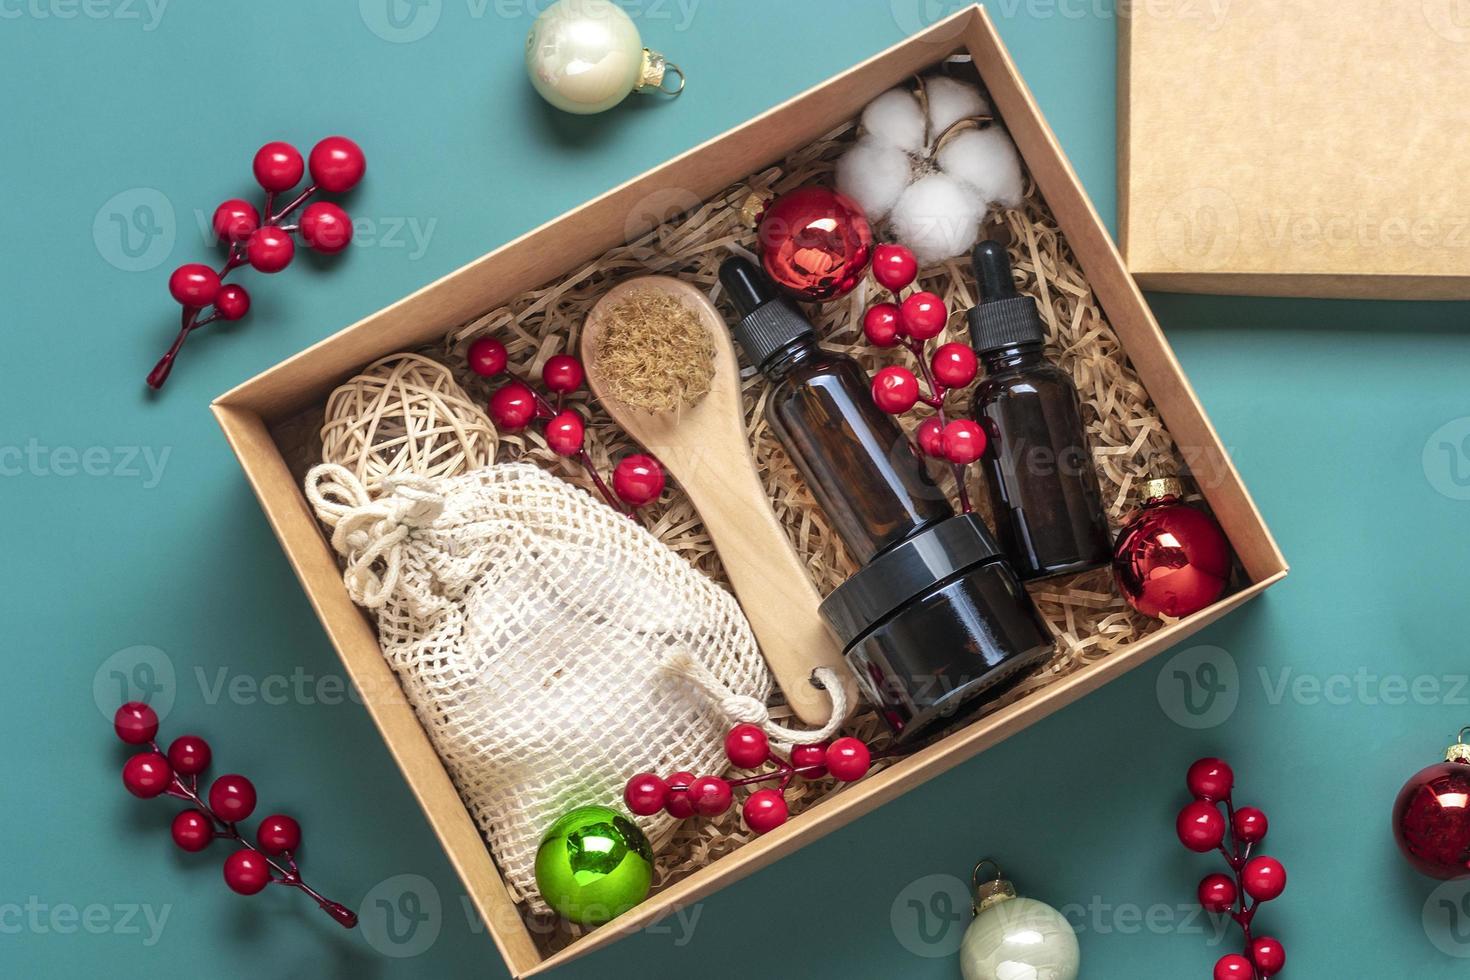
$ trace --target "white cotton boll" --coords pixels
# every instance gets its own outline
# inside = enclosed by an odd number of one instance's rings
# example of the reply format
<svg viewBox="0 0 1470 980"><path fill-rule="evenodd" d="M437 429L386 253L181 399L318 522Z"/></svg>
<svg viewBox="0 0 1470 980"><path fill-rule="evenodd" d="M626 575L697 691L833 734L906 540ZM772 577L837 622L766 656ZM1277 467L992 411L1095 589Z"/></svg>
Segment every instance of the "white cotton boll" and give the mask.
<svg viewBox="0 0 1470 980"><path fill-rule="evenodd" d="M921 266L926 266L967 252L976 241L984 207L972 190L959 181L942 173L933 173L918 180L903 193L889 217L889 223L897 240L910 248Z"/></svg>
<svg viewBox="0 0 1470 980"><path fill-rule="evenodd" d="M839 160L836 167L836 186L839 191L856 201L871 221L878 221L889 213L909 182L911 174L910 158L903 150L884 144L870 136L865 136Z"/></svg>
<svg viewBox="0 0 1470 980"><path fill-rule="evenodd" d="M1021 204L1024 188L1020 157L1008 133L997 124L981 130L968 130L952 136L939 151L936 162L943 171L973 187L984 202L998 204L1005 207L1016 207Z"/></svg>
<svg viewBox="0 0 1470 980"><path fill-rule="evenodd" d="M975 86L943 76L924 79L928 103L930 132L936 137L951 125L961 119L990 113L989 104Z"/></svg>
<svg viewBox="0 0 1470 980"><path fill-rule="evenodd" d="M905 89L896 88L882 94L869 103L862 113L861 122L870 135L883 143L916 153L922 151L925 140L925 118L919 103L913 94Z"/></svg>

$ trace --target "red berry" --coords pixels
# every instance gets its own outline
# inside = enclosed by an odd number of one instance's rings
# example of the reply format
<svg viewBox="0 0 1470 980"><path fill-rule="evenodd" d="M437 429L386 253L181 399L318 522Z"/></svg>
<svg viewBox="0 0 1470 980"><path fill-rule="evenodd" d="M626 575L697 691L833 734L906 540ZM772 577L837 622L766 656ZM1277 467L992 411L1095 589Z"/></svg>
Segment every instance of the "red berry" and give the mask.
<svg viewBox="0 0 1470 980"><path fill-rule="evenodd" d="M1268 828L1268 821L1266 815L1261 810L1251 807L1243 807L1235 811L1233 822L1234 833L1243 841L1249 843L1259 843L1267 836Z"/></svg>
<svg viewBox="0 0 1470 980"><path fill-rule="evenodd" d="M488 406L489 415L498 428L510 431L522 429L534 418L537 410L535 396L530 387L518 380L512 380L491 394Z"/></svg>
<svg viewBox="0 0 1470 980"><path fill-rule="evenodd" d="M1251 962L1239 954L1227 954L1216 963L1213 973L1214 980L1254 980L1254 971Z"/></svg>
<svg viewBox="0 0 1470 980"><path fill-rule="evenodd" d="M916 437L921 450L925 455L936 458L943 458L943 426L937 416L931 416L920 422L916 431Z"/></svg>
<svg viewBox="0 0 1470 980"><path fill-rule="evenodd" d="M1279 941L1271 937L1257 937L1252 942L1250 949L1250 957L1263 975L1268 978L1278 973L1284 968L1286 957L1283 946Z"/></svg>
<svg viewBox="0 0 1470 980"><path fill-rule="evenodd" d="M659 498L665 487L665 475L660 465L653 457L642 454L632 454L619 461L612 474L612 489L621 500L633 507L644 506Z"/></svg>
<svg viewBox="0 0 1470 980"><path fill-rule="evenodd" d="M742 723L733 727L725 738L725 747L726 753L732 764L738 768L753 769L765 763L770 757L769 743L766 734L754 724Z"/></svg>
<svg viewBox="0 0 1470 980"><path fill-rule="evenodd" d="M1198 853L1205 853L1218 847L1223 840L1226 828L1225 819L1215 805L1199 800L1190 803L1183 808L1177 818L1176 831L1181 842L1189 849Z"/></svg>
<svg viewBox="0 0 1470 980"><path fill-rule="evenodd" d="M260 225L260 216L255 207L248 202L240 199L231 199L219 204L213 216L213 230L220 240L231 243L236 243L246 241Z"/></svg>
<svg viewBox="0 0 1470 980"><path fill-rule="evenodd" d="M210 787L208 794L209 807L217 817L227 823L236 823L249 817L256 805L256 791L250 780L238 774L225 774L216 779Z"/></svg>
<svg viewBox="0 0 1470 980"><path fill-rule="evenodd" d="M826 743L818 743L807 745L798 745L793 747L790 753L790 762L794 767L803 768L810 766L818 767L799 774L804 778L810 780L822 778L828 774L825 763L828 747Z"/></svg>
<svg viewBox="0 0 1470 980"><path fill-rule="evenodd" d="M1242 872L1242 886L1248 895L1259 902L1271 901L1280 896L1286 887L1286 871L1280 861L1268 856L1257 856L1247 862Z"/></svg>
<svg viewBox="0 0 1470 980"><path fill-rule="evenodd" d="M214 299L214 308L224 320L229 321L239 320L247 314L251 303L249 294L241 285L232 284L223 286Z"/></svg>
<svg viewBox="0 0 1470 980"><path fill-rule="evenodd" d="M1214 758L1202 758L1191 765L1188 771L1186 780L1189 791L1198 799L1209 801L1220 801L1230 795L1234 784L1234 776L1231 767L1220 759Z"/></svg>
<svg viewBox="0 0 1470 980"><path fill-rule="evenodd" d="M873 305L864 313L863 326L864 334L869 343L881 348L889 348L897 345L900 334L900 324L899 307L893 303L884 302Z"/></svg>
<svg viewBox="0 0 1470 980"><path fill-rule="evenodd" d="M173 840L178 847L188 852L198 852L210 844L214 836L213 822L199 809L185 809L176 815L172 822L171 833Z"/></svg>
<svg viewBox="0 0 1470 980"><path fill-rule="evenodd" d="M1206 911L1214 913L1224 913L1232 908L1238 896L1237 888L1234 881L1227 875L1217 873L1209 875L1202 880L1198 889L1198 899L1201 905Z"/></svg>
<svg viewBox="0 0 1470 980"><path fill-rule="evenodd" d="M114 729L119 739L128 744L147 744L155 737L159 726L159 719L154 709L144 702L130 701L120 706L114 714Z"/></svg>
<svg viewBox="0 0 1470 980"><path fill-rule="evenodd" d="M271 879L270 869L265 857L253 850L243 849L231 854L226 860L224 866L224 877L227 884L233 891L243 895L253 895L264 889Z"/></svg>
<svg viewBox="0 0 1470 980"><path fill-rule="evenodd" d="M333 202L319 201L306 206L300 220L300 229L303 239L308 246L324 254L334 254L343 250L351 243L353 235L351 219L345 210Z"/></svg>
<svg viewBox="0 0 1470 980"><path fill-rule="evenodd" d="M665 781L668 786L664 808L668 814L678 819L686 819L694 814L694 805L689 793L690 788L695 779L692 773L682 770L671 775Z"/></svg>
<svg viewBox="0 0 1470 980"><path fill-rule="evenodd" d="M172 772L167 760L163 755L155 752L146 752L137 754L129 758L124 765L122 773L124 785L129 792L141 798L154 798L168 789L172 779Z"/></svg>
<svg viewBox="0 0 1470 980"><path fill-rule="evenodd" d="M956 419L948 423L943 429L941 443L943 456L950 462L959 465L966 465L979 459L984 453L987 443L987 438L984 431L977 422L967 419Z"/></svg>
<svg viewBox="0 0 1470 980"><path fill-rule="evenodd" d="M183 306L193 308L203 307L212 303L221 286L219 275L209 266L199 263L188 263L177 268L171 275L169 281L169 290L173 298Z"/></svg>
<svg viewBox="0 0 1470 980"><path fill-rule="evenodd" d="M733 799L731 786L725 779L715 776L704 776L694 780L689 789L689 796L696 812L707 817L713 817L725 813L730 807Z"/></svg>
<svg viewBox="0 0 1470 980"><path fill-rule="evenodd" d="M548 389L555 393L566 394L576 391L582 384L585 376L582 365L576 357L565 353L551 356L543 367L542 378Z"/></svg>
<svg viewBox="0 0 1470 980"><path fill-rule="evenodd" d="M656 813L664 807L668 792L668 784L654 773L641 773L631 777L624 790L624 801L630 811L636 815L647 816Z"/></svg>
<svg viewBox="0 0 1470 980"><path fill-rule="evenodd" d="M851 782L862 778L871 767L871 755L869 749L861 740L851 737L844 737L836 740L828 747L825 758L827 769L832 776L843 782Z"/></svg>
<svg viewBox="0 0 1470 980"><path fill-rule="evenodd" d="M952 342L941 345L934 353L931 360L932 371L937 381L950 388L964 387L972 382L977 374L978 366L977 358L972 348L963 343Z"/></svg>
<svg viewBox="0 0 1470 980"><path fill-rule="evenodd" d="M178 737L169 745L167 756L173 771L186 775L197 775L207 769L212 757L211 748L204 739L192 735L186 735Z"/></svg>
<svg viewBox="0 0 1470 980"><path fill-rule="evenodd" d="M917 276L918 266L915 256L907 247L895 244L880 244L873 249L872 270L875 278L884 288L895 292L911 284Z"/></svg>
<svg viewBox="0 0 1470 980"><path fill-rule="evenodd" d="M483 377L492 377L504 372L508 362L508 354L504 344L495 338L486 336L476 339L469 347L467 353L468 365L473 372Z"/></svg>
<svg viewBox="0 0 1470 980"><path fill-rule="evenodd" d="M761 789L752 794L743 805L742 812L746 824L753 831L759 834L763 834L775 829L787 821L789 812L785 799L778 791L771 789Z"/></svg>
<svg viewBox="0 0 1470 980"><path fill-rule="evenodd" d="M944 330L948 317L948 312L941 297L934 293L925 291L912 294L903 301L900 312L903 328L908 335L919 340L927 340L939 335Z"/></svg>
<svg viewBox="0 0 1470 980"><path fill-rule="evenodd" d="M919 388L917 380L913 373L904 367L896 366L888 366L879 370L872 378L872 397L880 409L891 414L900 414L911 409L918 400Z"/></svg>
<svg viewBox="0 0 1470 980"><path fill-rule="evenodd" d="M278 140L266 144L257 151L253 163L253 169L256 180L266 190L272 192L283 192L291 189L300 181L304 171L304 164L300 153L290 144Z"/></svg>
<svg viewBox="0 0 1470 980"><path fill-rule="evenodd" d="M290 264L294 256L295 244L290 234L277 227L268 226L258 229L250 238L246 247L246 256L251 266L262 273L274 273L280 271Z"/></svg>
<svg viewBox="0 0 1470 980"><path fill-rule="evenodd" d="M546 425L544 437L549 447L560 455L569 457L578 455L582 449L585 436L585 425L580 415L574 410L565 410L555 415Z"/></svg>
<svg viewBox="0 0 1470 980"><path fill-rule="evenodd" d="M343 136L330 136L318 142L311 151L309 157L309 167L313 183L323 190L333 193L341 193L349 190L359 182L365 172L365 154L355 142Z"/></svg>
<svg viewBox="0 0 1470 980"><path fill-rule="evenodd" d="M299 824L293 817L278 814L263 818L257 831L257 841L262 851L270 855L277 855L298 850L301 840L301 830Z"/></svg>

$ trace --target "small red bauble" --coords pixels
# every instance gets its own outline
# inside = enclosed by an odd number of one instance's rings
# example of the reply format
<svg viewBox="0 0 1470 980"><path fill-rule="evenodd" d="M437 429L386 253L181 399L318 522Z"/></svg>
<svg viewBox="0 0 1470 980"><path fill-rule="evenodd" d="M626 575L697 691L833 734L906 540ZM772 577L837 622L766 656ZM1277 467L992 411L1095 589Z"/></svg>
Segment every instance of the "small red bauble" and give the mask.
<svg viewBox="0 0 1470 980"><path fill-rule="evenodd" d="M624 790L624 801L630 811L638 816L649 816L663 809L668 792L668 785L663 779L652 773L641 773L631 777Z"/></svg>
<svg viewBox="0 0 1470 980"><path fill-rule="evenodd" d="M125 703L118 708L114 716L114 729L119 739L128 744L145 744L151 742L156 735L159 725L159 719L154 709L143 702L132 701Z"/></svg>
<svg viewBox="0 0 1470 980"><path fill-rule="evenodd" d="M900 315L904 330L907 335L919 340L929 340L943 332L948 318L948 313L941 297L934 293L925 291L915 293L906 298L900 306Z"/></svg>
<svg viewBox="0 0 1470 980"><path fill-rule="evenodd" d="M957 465L967 465L981 458L984 453L987 443L985 432L978 423L968 419L955 419L944 426L941 437L941 447L944 458Z"/></svg>
<svg viewBox="0 0 1470 980"><path fill-rule="evenodd" d="M1231 909L1238 897L1238 891L1235 882L1227 875L1216 873L1209 875L1202 880L1198 889L1198 899L1200 904L1207 912L1222 913Z"/></svg>
<svg viewBox="0 0 1470 980"><path fill-rule="evenodd" d="M497 427L504 430L513 431L521 429L528 425L535 416L537 408L535 396L530 387L518 380L512 380L491 394L488 405L488 413Z"/></svg>
<svg viewBox="0 0 1470 980"><path fill-rule="evenodd" d="M1210 803L1196 800L1185 806L1178 816L1176 823L1176 832L1181 842L1189 849L1198 853L1204 853L1219 847L1223 840L1226 830L1226 823L1218 808Z"/></svg>
<svg viewBox="0 0 1470 980"><path fill-rule="evenodd" d="M508 362L508 353L503 343L492 337L480 337L471 344L467 352L468 365L473 372L484 377L492 377L504 372Z"/></svg>
<svg viewBox="0 0 1470 980"><path fill-rule="evenodd" d="M258 150L253 162L253 169L256 180L268 192L283 192L291 189L299 183L304 172L304 163L300 153L290 144L278 140L266 144Z"/></svg>
<svg viewBox="0 0 1470 980"><path fill-rule="evenodd" d="M1234 786L1234 774L1230 766L1222 760L1215 758L1202 758L1193 763L1187 772L1186 781L1189 791L1198 799L1213 802L1223 800L1231 794Z"/></svg>
<svg viewBox="0 0 1470 980"><path fill-rule="evenodd" d="M264 889L271 879L270 869L265 857L254 850L242 849L231 854L226 860L224 866L224 877L227 884L233 891L243 895L253 895Z"/></svg>
<svg viewBox="0 0 1470 980"><path fill-rule="evenodd" d="M246 256L251 266L262 273L276 273L287 267L294 257L295 247L294 241L290 234L276 226L269 226L258 229L250 238L246 247Z"/></svg>
<svg viewBox="0 0 1470 980"><path fill-rule="evenodd" d="M704 776L696 779L690 786L688 794L696 812L702 816L713 817L724 813L730 808L733 798L731 786L725 779L715 776Z"/></svg>
<svg viewBox="0 0 1470 980"><path fill-rule="evenodd" d="M793 747L790 753L789 761L793 767L807 770L800 773L803 778L811 780L822 778L828 773L825 764L828 747L825 742L807 745L798 745ZM806 769L813 766L817 768Z"/></svg>
<svg viewBox="0 0 1470 980"><path fill-rule="evenodd" d="M941 345L934 353L931 360L931 366L935 379L940 383L951 388L963 387L973 382L978 370L977 358L973 349L964 343L952 342Z"/></svg>
<svg viewBox="0 0 1470 980"><path fill-rule="evenodd" d="M753 831L759 834L764 834L780 826L788 819L789 811L785 799L777 790L763 789L755 792L745 802L742 812L746 825Z"/></svg>
<svg viewBox="0 0 1470 980"><path fill-rule="evenodd" d="M166 758L157 752L145 752L132 756L125 762L122 772L123 781L126 789L135 796L146 799L156 797L167 790L171 782L173 774Z"/></svg>
<svg viewBox="0 0 1470 980"><path fill-rule="evenodd" d="M251 303L250 295L244 287L236 284L230 284L222 287L214 301L214 308L225 321L233 321L241 319L248 313Z"/></svg>
<svg viewBox="0 0 1470 980"><path fill-rule="evenodd" d="M844 782L851 782L862 778L868 771L871 765L871 755L869 749L861 740L851 737L844 737L836 740L828 747L825 759L827 770L835 778Z"/></svg>
<svg viewBox="0 0 1470 980"><path fill-rule="evenodd" d="M301 840L301 829L299 823L293 818L287 815L275 814L262 819L257 831L257 841L261 849L267 854L274 855L295 851L299 848Z"/></svg>
<svg viewBox="0 0 1470 980"><path fill-rule="evenodd" d="M173 771L186 775L197 775L207 769L212 757L211 748L205 740L196 736L186 735L177 738L169 745L167 756Z"/></svg>
<svg viewBox="0 0 1470 980"><path fill-rule="evenodd" d="M872 268L874 278L886 289L896 292L912 284L917 276L918 264L914 254L906 246L895 244L879 244L873 249Z"/></svg>
<svg viewBox="0 0 1470 980"><path fill-rule="evenodd" d="M585 425L579 414L572 410L565 410L555 415L546 425L544 436L549 447L559 455L570 457L578 455L582 451L585 435Z"/></svg>
<svg viewBox="0 0 1470 980"><path fill-rule="evenodd" d="M822 186L805 186L783 194L766 206L757 225L758 247L764 269L774 282L803 300L826 302L846 294L861 280L870 258L872 237L868 222L860 207L848 197Z"/></svg>
<svg viewBox="0 0 1470 980"><path fill-rule="evenodd" d="M1183 617L1211 605L1222 594L1229 576L1231 557L1228 543L1215 518L1194 507L1178 502L1177 493L1152 497L1138 514L1120 531L1114 548L1113 567L1118 586L1131 606L1148 617Z"/></svg>
<svg viewBox="0 0 1470 980"><path fill-rule="evenodd" d="M227 823L236 823L249 817L256 805L256 791L250 780L239 774L225 774L216 779L210 787L208 794L209 806L216 816Z"/></svg>
<svg viewBox="0 0 1470 980"><path fill-rule="evenodd" d="M309 157L309 167L313 183L323 190L333 193L347 192L360 181L365 172L365 154L355 142L343 136L329 136L318 142L311 151Z"/></svg>
<svg viewBox="0 0 1470 980"><path fill-rule="evenodd" d="M212 222L213 230L219 239L228 243L236 243L246 241L260 225L260 216L255 207L245 200L231 199L220 204L214 213Z"/></svg>
<svg viewBox="0 0 1470 980"><path fill-rule="evenodd" d="M686 819L694 814L694 805L688 791L695 779L691 772L681 771L673 774L665 781L668 786L664 808L669 815L679 819Z"/></svg>
<svg viewBox="0 0 1470 980"><path fill-rule="evenodd" d="M1268 821L1264 812L1256 808L1250 807L1243 807L1235 811L1233 818L1233 827L1235 835L1245 842L1253 844L1261 842L1267 836L1268 828Z"/></svg>
<svg viewBox="0 0 1470 980"><path fill-rule="evenodd" d="M1250 957L1263 975L1268 978L1280 972L1284 967L1286 960L1284 948L1279 941L1271 937L1258 937L1252 940L1250 951Z"/></svg>
<svg viewBox="0 0 1470 980"><path fill-rule="evenodd" d="M1280 896L1286 887L1286 872L1283 865L1274 858L1265 855L1252 858L1245 865L1241 875L1242 887L1250 897L1260 902L1270 901Z"/></svg>
<svg viewBox="0 0 1470 980"><path fill-rule="evenodd" d="M891 414L900 414L911 409L918 400L919 388L917 380L912 372L902 366L886 366L874 374L872 381L872 397L880 409Z"/></svg>
<svg viewBox="0 0 1470 980"><path fill-rule="evenodd" d="M1470 747L1458 743L1449 749L1446 761L1422 769L1404 784L1395 800L1392 818L1392 831L1400 851L1410 865L1421 873L1436 879L1446 880L1470 876L1470 766Z"/></svg>
<svg viewBox="0 0 1470 980"><path fill-rule="evenodd" d="M765 763L770 757L769 743L766 734L754 724L742 723L733 727L725 738L725 751L732 764L738 768L753 769Z"/></svg>
<svg viewBox="0 0 1470 980"><path fill-rule="evenodd" d="M898 305L891 303L878 303L868 308L864 315L863 326L865 338L876 347L887 348L895 346L899 340L901 324Z"/></svg>
<svg viewBox="0 0 1470 980"><path fill-rule="evenodd" d="M944 456L943 435L944 427L937 416L932 416L921 421L916 430L916 438L921 450L925 455L936 458L940 458Z"/></svg>
<svg viewBox="0 0 1470 980"><path fill-rule="evenodd" d="M177 268L171 275L169 281L169 290L173 298L183 306L191 308L203 307L212 303L221 286L219 275L209 266L199 263L188 263Z"/></svg>
<svg viewBox="0 0 1470 980"><path fill-rule="evenodd" d="M1216 963L1213 972L1213 980L1254 980L1254 969L1250 961L1240 954L1227 954Z"/></svg>
<svg viewBox="0 0 1470 980"><path fill-rule="evenodd" d="M353 235L351 219L345 210L335 203L324 201L319 201L308 205L303 211L300 221L300 229L303 239L308 246L324 254L332 254L342 251L351 243Z"/></svg>
<svg viewBox="0 0 1470 980"><path fill-rule="evenodd" d="M555 393L566 394L576 391L583 383L585 375L581 362L575 357L565 353L551 356L543 367L542 378L548 389Z"/></svg>
<svg viewBox="0 0 1470 980"><path fill-rule="evenodd" d="M212 821L199 809L187 809L180 812L172 821L171 830L172 839L178 847L187 852L197 852L207 847L214 839L214 829Z"/></svg>
<svg viewBox="0 0 1470 980"><path fill-rule="evenodd" d="M617 496L632 507L644 506L658 499L665 487L665 476L661 466L653 457L642 454L632 454L619 461L612 474L612 487Z"/></svg>

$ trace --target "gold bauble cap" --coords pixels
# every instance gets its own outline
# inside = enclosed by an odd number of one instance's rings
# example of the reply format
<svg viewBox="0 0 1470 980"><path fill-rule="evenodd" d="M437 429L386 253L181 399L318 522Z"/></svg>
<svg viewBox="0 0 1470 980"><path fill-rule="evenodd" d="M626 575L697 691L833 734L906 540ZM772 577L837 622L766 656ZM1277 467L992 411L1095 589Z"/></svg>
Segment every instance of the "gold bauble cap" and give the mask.
<svg viewBox="0 0 1470 980"><path fill-rule="evenodd" d="M670 62L659 52L644 47L638 78L633 87L633 92L643 94L657 93L672 96L678 95L685 87L686 78L679 66ZM677 85L672 88L665 88L665 82L671 72L677 79Z"/></svg>
<svg viewBox="0 0 1470 980"><path fill-rule="evenodd" d="M1470 744L1466 744L1464 740L1466 733L1470 731L1470 725L1459 732L1457 743L1449 747L1446 752L1446 762L1470 763Z"/></svg>
<svg viewBox="0 0 1470 980"><path fill-rule="evenodd" d="M979 862L972 873L972 884L975 896L972 908L973 913L977 915L997 905L1018 897L1015 887L1010 881L1004 878L1002 869L996 861L987 858ZM995 876L981 882L980 876L981 869L988 865L995 869Z"/></svg>
<svg viewBox="0 0 1470 980"><path fill-rule="evenodd" d="M1141 493L1144 502L1171 497L1182 497L1184 493L1183 481L1179 478L1174 476L1169 476L1149 479L1142 484Z"/></svg>
<svg viewBox="0 0 1470 980"><path fill-rule="evenodd" d="M753 229L757 228L764 213L776 196L770 190L765 191L751 191L742 201L739 208L739 215L742 223L745 227Z"/></svg>

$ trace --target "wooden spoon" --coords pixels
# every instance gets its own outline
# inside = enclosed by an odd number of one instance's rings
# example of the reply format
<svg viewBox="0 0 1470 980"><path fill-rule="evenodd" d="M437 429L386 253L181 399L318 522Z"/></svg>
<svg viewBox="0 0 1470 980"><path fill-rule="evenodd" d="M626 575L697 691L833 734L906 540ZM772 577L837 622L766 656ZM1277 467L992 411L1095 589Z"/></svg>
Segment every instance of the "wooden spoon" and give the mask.
<svg viewBox="0 0 1470 980"><path fill-rule="evenodd" d="M831 713L831 701L810 679L816 666L832 667L847 689L849 706L857 703L856 687L835 640L818 613L820 597L774 514L757 473L746 433L737 357L723 316L697 287L666 275L631 278L608 291L591 310L581 333L581 353L589 387L615 422L661 461L689 496L709 532L766 661L795 713L805 724L824 725ZM716 356L710 391L696 404L676 412L652 413L612 397L609 379L599 372L597 353L607 326L608 313L633 292L664 291L696 314L710 334Z"/></svg>

